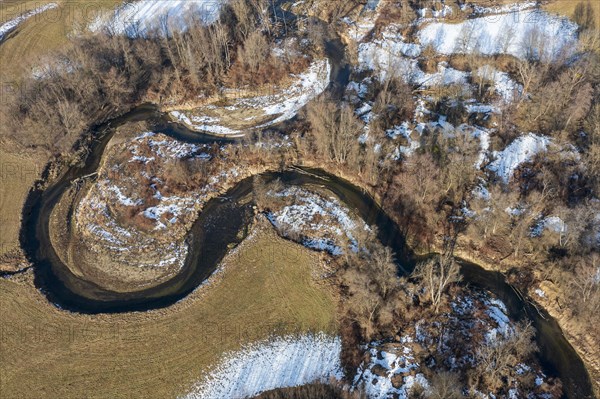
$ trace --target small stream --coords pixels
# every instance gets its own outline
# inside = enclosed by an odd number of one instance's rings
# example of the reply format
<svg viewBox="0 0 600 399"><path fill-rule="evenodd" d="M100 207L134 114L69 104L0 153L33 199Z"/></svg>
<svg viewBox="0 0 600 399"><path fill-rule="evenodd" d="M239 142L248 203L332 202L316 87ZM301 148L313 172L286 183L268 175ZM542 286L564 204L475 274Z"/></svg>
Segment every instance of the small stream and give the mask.
<svg viewBox="0 0 600 399"><path fill-rule="evenodd" d="M31 191L24 209L21 242L28 257L34 266L35 284L52 303L66 310L83 313L116 313L148 310L167 307L184 298L202 284L212 273L231 247L240 243L247 234L246 230L253 217L252 203L246 199L252 194L252 177L243 180L221 197L210 200L200 213L187 238L190 250L182 271L170 280L152 288L131 293L119 293L106 290L73 274L60 260L51 243L48 226L51 212L65 190L69 188L73 180L96 171L105 148L117 126L127 122L145 120L151 123L153 131L163 133L182 141L198 143L223 142L227 140L189 131L181 126L171 123L152 106L142 106L129 114L100 127L98 131L110 130L92 144L90 154L83 165L71 167L61 178L44 191ZM543 310L537 311L527 300L523 300L499 272L487 271L475 264L461 261L464 283L488 290L498 297L506 304L511 317L517 321L526 318L532 321L538 332L537 337L542 363L547 374L561 377L564 383L567 398L593 398L590 379L582 361L563 335L557 323ZM266 180L280 179L284 184L294 186L319 185L333 192L348 208L353 210L369 224L377 226L380 240L394 250L401 265L399 274L410 273L416 261L398 227L367 193L348 182L319 169L296 168L283 172L273 172L262 174Z"/></svg>
<svg viewBox="0 0 600 399"><path fill-rule="evenodd" d="M174 278L157 286L132 293L119 293L104 289L75 275L61 262L52 245L49 233L49 219L54 207L74 180L96 171L106 147L117 127L129 122L146 121L154 132L166 134L178 140L190 143L225 143L233 140L193 132L178 124L172 123L152 105L142 105L128 114L97 127L95 140L83 165L72 166L46 190L34 190L30 192L23 210L23 221L20 236L21 244L30 262L34 265L35 285L57 306L66 310L88 314L142 311L167 307L184 298L206 281L229 250L244 239L253 216L252 203L246 199L252 194L252 177L243 180L221 197L210 200L199 214L187 238L190 249L183 268ZM485 270L478 265L461 261L464 283L488 290L504 302L512 318L518 320L526 318L532 321L537 331L537 342L540 348L540 357L546 374L559 377L563 380L566 398L579 399L593 397L590 379L582 361L563 335L556 321L543 310L537 311L528 301L521 298L500 273ZM375 200L361 189L344 180L319 169L296 168L283 172L262 174L266 180L279 179L285 184L297 186L320 185L334 193L349 209L353 210L369 224L377 227L380 240L394 250L401 265L398 273L407 274L414 268L415 259L398 227L378 205ZM333 64L331 90L334 94L348 82L349 68L342 62L343 46L338 42L330 42L325 49ZM277 128L285 129L285 123Z"/></svg>

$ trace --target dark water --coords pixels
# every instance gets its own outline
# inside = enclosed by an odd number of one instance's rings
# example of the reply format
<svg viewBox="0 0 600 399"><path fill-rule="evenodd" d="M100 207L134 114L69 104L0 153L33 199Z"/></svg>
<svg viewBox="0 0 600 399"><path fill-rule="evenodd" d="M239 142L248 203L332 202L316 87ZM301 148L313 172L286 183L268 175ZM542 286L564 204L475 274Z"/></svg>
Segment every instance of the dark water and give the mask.
<svg viewBox="0 0 600 399"><path fill-rule="evenodd" d="M64 309L84 313L113 313L148 310L166 307L184 298L209 277L230 248L243 240L246 228L252 219L253 212L247 198L252 192L252 179L248 178L239 183L222 198L210 200L197 218L187 239L190 249L184 268L177 276L158 286L133 293L119 293L105 290L76 276L60 261L51 244L48 228L48 222L51 211L72 180L96 170L111 133L107 133L92 146L92 151L83 166L73 167L58 181L43 192L33 191L28 198L21 235L23 247L34 265L35 285L46 294L51 302ZM563 380L568 398L592 398L591 383L582 361L564 337L556 322L544 312L540 314L509 285L501 273L487 271L473 263L461 262L465 283L493 292L506 304L512 318L518 320L526 318L532 321L538 332L537 341L540 348L540 358L548 375L558 376ZM394 250L399 260L401 274L408 273L414 266L415 258L406 246L404 238L398 227L367 193L346 181L322 170L297 168L283 172L264 173L265 180L279 179L288 186L319 185L331 191L349 208L353 210L369 224L377 227L380 240ZM154 121L155 129L183 141L204 142L224 141L189 131L176 125L166 123L151 107L143 107L116 122L121 123L139 118Z"/></svg>
<svg viewBox="0 0 600 399"><path fill-rule="evenodd" d="M232 247L242 241L254 213L246 200L252 191L252 178L241 181L222 198L209 201L194 224L187 239L190 250L182 271L170 280L158 286L133 293L119 293L106 290L76 276L58 258L50 241L48 223L52 209L73 180L96 171L105 148L116 127L126 122L147 121L155 132L163 133L182 141L196 143L223 143L231 140L201 134L172 123L152 106L144 105L124 116L96 128L98 139L91 145L89 155L83 165L73 166L59 179L44 191L34 190L30 193L23 211L23 221L20 239L27 256L34 266L35 284L55 305L71 311L83 313L116 313L164 308L186 297L212 274L218 264ZM528 301L520 297L500 273L487 271L475 264L462 261L462 270L465 283L490 291L504 301L512 318L518 320L526 318L532 321L538 332L537 337L541 360L547 374L560 377L565 384L566 398L593 398L590 379L582 361L564 337L556 322L543 309L540 314ZM268 180L278 178L288 185L320 185L332 191L346 206L359 214L367 223L378 227L379 239L397 253L400 274L411 272L416 259L408 248L399 228L367 193L346 181L322 170L297 168L280 173L267 173L263 176ZM343 62L334 62L332 93L336 91L336 82L347 82L349 71ZM327 49L332 59L340 56L341 43L332 42Z"/></svg>

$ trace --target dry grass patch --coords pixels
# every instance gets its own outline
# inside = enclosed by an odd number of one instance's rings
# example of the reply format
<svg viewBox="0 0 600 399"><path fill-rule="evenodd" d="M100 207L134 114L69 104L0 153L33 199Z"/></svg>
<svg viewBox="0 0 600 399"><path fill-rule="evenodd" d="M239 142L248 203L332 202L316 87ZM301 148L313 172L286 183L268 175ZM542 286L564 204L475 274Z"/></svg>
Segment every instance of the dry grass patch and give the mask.
<svg viewBox="0 0 600 399"><path fill-rule="evenodd" d="M0 270L14 270L17 266L14 261L15 255L19 254L19 235L21 210L30 188L41 172L44 166L39 157L11 154L7 148L1 148L0 153Z"/></svg>
<svg viewBox="0 0 600 399"><path fill-rule="evenodd" d="M556 0L543 5L544 10L555 13L571 18L572 20L575 8L582 0ZM589 1L594 11L595 15L597 19L597 25L600 25L600 1L594 0ZM586 0L582 3L587 4Z"/></svg>
<svg viewBox="0 0 600 399"><path fill-rule="evenodd" d="M16 17L30 10L52 2L57 3L59 7L37 15L25 21L0 44L0 78L5 82L18 79L23 73L28 72L31 64L36 62L39 58L49 54L63 46L67 41L68 35L74 31L88 26L100 12L104 12L123 2L119 0L98 0L94 1L80 0L69 0L39 1L25 0L27 1L10 1L0 2L0 19L1 23Z"/></svg>
<svg viewBox="0 0 600 399"><path fill-rule="evenodd" d="M198 290L183 301L163 310L142 313L90 316L66 313L50 305L40 293L32 287L30 278L21 277L21 281L0 280L0 323L2 327L0 354L0 384L3 399L39 397L70 398L169 398L186 393L211 365L215 364L223 352L238 349L245 343L261 340L271 335L310 331L336 332L336 298L331 287L314 279L321 271L318 255L298 245L281 239L269 228L264 227L256 231L224 260L224 269L211 280L211 284Z"/></svg>

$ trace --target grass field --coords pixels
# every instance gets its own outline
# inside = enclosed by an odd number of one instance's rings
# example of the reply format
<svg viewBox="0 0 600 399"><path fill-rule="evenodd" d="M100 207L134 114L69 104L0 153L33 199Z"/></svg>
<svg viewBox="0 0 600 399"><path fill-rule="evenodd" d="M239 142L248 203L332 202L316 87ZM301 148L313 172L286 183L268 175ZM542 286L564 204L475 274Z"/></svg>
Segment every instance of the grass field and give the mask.
<svg viewBox="0 0 600 399"><path fill-rule="evenodd" d="M91 20L101 10L106 10L120 4L120 0L54 0L60 7L34 16L24 22L0 44L0 101L5 101L4 90L14 90L20 88L20 77L25 73L31 73L30 62L35 63L39 58L61 47L66 41L68 36L73 30ZM21 208L30 187L47 162L47 156L19 156L3 143L0 152L0 256L13 251L18 245L18 233L20 226ZM51 2L46 0L0 0L0 24L12 19L30 10ZM0 264L1 270L6 265Z"/></svg>
<svg viewBox="0 0 600 399"><path fill-rule="evenodd" d="M239 349L242 344L266 338L273 333L280 334L311 331L336 332L336 298L330 287L313 279L314 272L319 272L319 255L302 247L281 239L266 225L257 230L224 260L224 270L214 277L210 285L203 287L181 302L165 310L133 314L91 316L71 314L52 307L32 285L29 278L21 277L21 281L0 280L0 395L1 399L57 398L169 398L186 393L208 367L216 362L224 351Z"/></svg>
<svg viewBox="0 0 600 399"><path fill-rule="evenodd" d="M41 57L61 47L73 31L89 25L99 13L115 7L123 2L118 0L62 0L14 1L0 1L0 23L13 18L29 10L51 2L57 3L59 7L34 16L24 22L4 41L0 45L0 77L4 82L18 79L21 74L29 71L28 65L35 62Z"/></svg>
<svg viewBox="0 0 600 399"><path fill-rule="evenodd" d="M555 0L548 3L543 6L546 10L565 16L572 18L575 8L582 0ZM600 27L600 1L596 0L589 0L590 4L592 5L597 21L597 27ZM587 3L587 0L584 0L584 3Z"/></svg>
<svg viewBox="0 0 600 399"><path fill-rule="evenodd" d="M17 249L19 245L18 238L20 226L20 220L21 210L27 194L30 188L45 165L32 156L20 156L8 153L4 148L0 150L0 257L5 254L13 252ZM4 265L0 263L0 270L5 269Z"/></svg>

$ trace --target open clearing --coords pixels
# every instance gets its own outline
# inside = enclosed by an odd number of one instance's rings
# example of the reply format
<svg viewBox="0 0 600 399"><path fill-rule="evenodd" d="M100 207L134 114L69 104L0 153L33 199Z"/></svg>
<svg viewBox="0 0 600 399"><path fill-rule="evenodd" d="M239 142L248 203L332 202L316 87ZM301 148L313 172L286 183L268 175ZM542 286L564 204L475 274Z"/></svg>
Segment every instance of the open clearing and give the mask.
<svg viewBox="0 0 600 399"><path fill-rule="evenodd" d="M8 153L5 149L0 149L0 156L0 259L4 255L18 252L19 244L18 240L19 236L21 210L27 194L34 181L36 180L44 165L36 162L32 157L26 156L19 156ZM0 270L9 270L12 268L0 261Z"/></svg>
<svg viewBox="0 0 600 399"><path fill-rule="evenodd" d="M543 8L549 11L572 18L575 8L582 0L556 0L544 5ZM597 21L600 20L600 2L596 0L588 0L594 10ZM582 1L587 4L587 0Z"/></svg>
<svg viewBox="0 0 600 399"><path fill-rule="evenodd" d="M27 72L27 66L38 58L57 50L67 39L68 35L76 29L86 26L96 18L98 14L112 8L122 2L118 0L99 0L95 1L79 0L29 1L10 1L0 2L0 23L10 20L26 12L51 2L56 3L58 7L32 17L20 24L0 45L0 74L3 84L13 81L18 81L18 77Z"/></svg>
<svg viewBox="0 0 600 399"><path fill-rule="evenodd" d="M245 344L265 339L269 336L321 331L336 334L336 298L331 288L324 283L317 282L313 277L322 273L318 254L280 238L264 223L223 261L223 270L213 277L209 285L200 288L186 299L167 309L143 313L92 316L73 314L54 308L32 285L31 276L21 276L15 280L0 280L0 309L2 322L0 341L0 386L2 399L27 398L35 391L37 397L76 398L129 398L134 397L167 398L185 394L202 377L209 366L216 364L223 352L238 350Z"/></svg>

